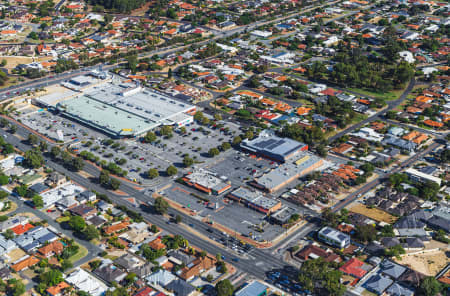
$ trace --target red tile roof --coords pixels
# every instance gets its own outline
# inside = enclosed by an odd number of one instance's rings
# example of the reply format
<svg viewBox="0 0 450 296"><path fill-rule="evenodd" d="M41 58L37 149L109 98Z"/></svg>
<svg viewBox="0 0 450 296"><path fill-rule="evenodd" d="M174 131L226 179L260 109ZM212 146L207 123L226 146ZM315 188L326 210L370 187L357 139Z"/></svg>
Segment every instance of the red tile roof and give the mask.
<svg viewBox="0 0 450 296"><path fill-rule="evenodd" d="M19 225L12 228L10 229L17 235L19 235L24 233L33 228L35 227L32 224L28 223L24 225Z"/></svg>
<svg viewBox="0 0 450 296"><path fill-rule="evenodd" d="M344 263L344 264L339 270L345 273L356 277L359 278L363 277L367 272L367 271L361 268L364 264L364 263L356 258L353 258Z"/></svg>

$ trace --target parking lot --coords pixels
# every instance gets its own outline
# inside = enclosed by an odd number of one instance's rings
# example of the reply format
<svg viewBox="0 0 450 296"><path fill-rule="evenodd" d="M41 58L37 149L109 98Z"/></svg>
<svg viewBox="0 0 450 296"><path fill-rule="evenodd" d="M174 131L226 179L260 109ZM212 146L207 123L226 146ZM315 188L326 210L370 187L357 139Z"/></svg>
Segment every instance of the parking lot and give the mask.
<svg viewBox="0 0 450 296"><path fill-rule="evenodd" d="M154 143L144 143L136 139L111 139L100 132L48 111L30 107L20 118L23 123L51 138L58 139L57 130L63 131L66 146L72 148L76 152L89 151L95 158L97 163L114 162L122 169L127 171L127 178L134 181L140 182L150 189L161 188L188 172L192 168L184 168L183 159L186 154L193 158L196 166L208 169L220 176L225 176L232 186L232 190L242 186L248 186L248 182L258 177L277 166L273 161L257 157L232 149L221 152L218 156L211 158L207 152L211 148L220 146L224 142L231 142L235 136L240 134L239 126L233 123L225 123L219 127L212 125L208 127L202 126L195 123L186 126L187 133L183 134L178 130L174 130L172 137L158 137ZM174 201L194 211L203 218L225 226L239 234L249 236L258 241L268 241L272 240L285 231L281 226L270 224L267 220L266 215L225 198L227 193L217 196L209 196L199 191L181 184L173 183L163 194ZM178 174L170 178L164 175L166 168L173 163L178 169ZM147 179L146 172L151 168L156 168L161 176L153 180ZM190 193L202 196L211 202L205 203ZM152 190L147 190L150 195Z"/></svg>
<svg viewBox="0 0 450 296"><path fill-rule="evenodd" d="M119 139L111 140L102 133L61 116L35 107L30 107L25 109L19 118L22 123L55 141L61 140L58 134L60 130L64 137L64 143L78 153L85 151L91 152L96 157L97 161L115 162L124 170L128 171L127 177L131 180L149 185L157 185L161 180L167 167L173 164L179 169L179 175L184 174L183 157L188 154L196 163L202 165L207 165L215 160L208 155L208 150L219 146L224 142L231 142L234 137L240 133L239 126L232 123L223 124L223 128L212 125L208 127L193 123L186 127L186 133L181 135L180 130L175 130L172 138L160 137L153 143L143 143L136 139ZM152 180L147 179L146 172L151 168L156 168L162 177Z"/></svg>
<svg viewBox="0 0 450 296"><path fill-rule="evenodd" d="M70 120L54 114L48 111L34 107L31 107L24 109L18 119L25 125L53 140L58 141L60 140L56 131L60 130L64 136L63 141L68 144L73 143L76 141L87 141L95 139L101 140L107 137L102 134Z"/></svg>
<svg viewBox="0 0 450 296"><path fill-rule="evenodd" d="M262 158L254 157L246 153L234 150L229 150L216 157L213 161L201 166L220 176L224 176L232 186L230 190L218 196L205 194L193 188L177 183L163 192L165 196L178 203L194 211L200 216L210 221L223 225L239 234L251 237L258 241L269 241L274 239L286 230L280 226L269 223L265 214L261 213L236 202L227 199L226 196L229 192L241 186L251 186L247 183L265 172L277 166L275 162ZM283 204L298 209L298 213L305 213L307 210L294 205L283 200ZM201 200L195 197L192 193L205 199L208 199L210 203Z"/></svg>
<svg viewBox="0 0 450 296"><path fill-rule="evenodd" d="M212 222L220 224L239 234L251 237L255 240L260 241L268 241L272 240L282 233L285 229L278 225L270 224L266 219L266 215L256 211L243 205L224 198L226 194L220 196L208 195L202 193L192 188L179 184L175 184L170 188L165 190L163 194L170 199L194 211L202 218ZM209 199L209 203L202 201L189 193L193 193L203 197Z"/></svg>

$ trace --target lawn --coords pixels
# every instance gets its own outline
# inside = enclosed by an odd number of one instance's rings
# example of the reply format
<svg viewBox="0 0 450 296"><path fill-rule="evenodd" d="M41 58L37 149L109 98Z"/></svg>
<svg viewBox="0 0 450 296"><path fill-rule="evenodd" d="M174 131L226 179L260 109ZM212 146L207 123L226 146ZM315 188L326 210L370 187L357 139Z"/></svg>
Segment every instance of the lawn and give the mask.
<svg viewBox="0 0 450 296"><path fill-rule="evenodd" d="M72 256L68 258L68 262L69 261L73 264L84 257L88 254L88 250L83 246L77 243L73 243L78 246L79 246L78 252L76 253Z"/></svg>
<svg viewBox="0 0 450 296"><path fill-rule="evenodd" d="M57 224L58 223L62 223L66 222L70 220L70 217L63 216L61 217L56 219Z"/></svg>
<svg viewBox="0 0 450 296"><path fill-rule="evenodd" d="M99 245L101 242L97 239L95 238L91 240L90 243L94 244L95 245Z"/></svg>
<svg viewBox="0 0 450 296"><path fill-rule="evenodd" d="M383 93L381 92L375 92L360 88L348 88L348 90L364 95L373 97L377 98L381 98L386 101L389 101L398 99L402 93L403 93L404 89L397 90L393 90L388 92Z"/></svg>
<svg viewBox="0 0 450 296"><path fill-rule="evenodd" d="M104 258L109 259L113 261L117 259L118 257L119 256L107 255L105 256L104 257Z"/></svg>

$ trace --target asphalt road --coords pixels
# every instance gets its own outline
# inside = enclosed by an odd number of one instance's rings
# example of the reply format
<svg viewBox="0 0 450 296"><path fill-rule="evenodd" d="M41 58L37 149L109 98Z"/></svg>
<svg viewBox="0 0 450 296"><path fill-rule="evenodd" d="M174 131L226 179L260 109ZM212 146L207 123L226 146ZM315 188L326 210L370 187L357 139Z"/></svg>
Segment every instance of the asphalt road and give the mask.
<svg viewBox="0 0 450 296"><path fill-rule="evenodd" d="M366 184L362 187L349 195L343 200L338 204L332 208L332 212L337 212L349 205L356 200L366 193L374 188L379 184L380 184L382 180L385 176L382 176ZM421 157L427 154L439 146L441 144L435 142L426 149L422 151L417 153L409 158L405 161L400 164L397 168L393 169L390 173L396 173L405 168L408 167L416 161Z"/></svg>
<svg viewBox="0 0 450 296"><path fill-rule="evenodd" d="M415 79L413 78L409 82L407 87L398 99L387 102L388 106L384 109L371 116L364 120L347 128L333 136L328 139L330 143L344 135L352 132L360 128L368 123L378 119L383 115L399 106L403 101L409 94L415 86Z"/></svg>
<svg viewBox="0 0 450 296"><path fill-rule="evenodd" d="M65 236L73 239L79 244L83 246L88 250L88 254L84 257L73 263L74 267L76 267L84 264L97 257L99 253L103 251L102 249L95 245L94 245L87 241L79 239L73 235L72 231L62 228L59 223L51 219L43 212L39 210L30 207L16 197L12 196L11 198L19 207L13 212L10 214L26 213L30 212L42 220L46 220L50 226L54 228Z"/></svg>
<svg viewBox="0 0 450 296"><path fill-rule="evenodd" d="M220 253L225 257L225 261L229 262L239 269L253 276L264 279L266 272L275 269L284 269L289 266L270 254L270 250L253 249L247 258L241 258L236 262L232 260L238 257L236 254L229 251L197 236L195 233L188 231L173 223L168 224L165 217L156 214L152 214L146 207L137 208L123 197L106 190L97 184L74 172L68 170L61 165L46 156L46 165L64 174L83 187L108 195L115 204L126 206L131 209L142 214L145 220L173 234L179 234L186 238L190 243L212 254ZM181 215L185 224L192 225L194 230L200 232L206 236L212 237L218 239L226 237L215 229L213 233L208 233L209 225L183 213L170 209L168 214ZM153 199L145 195L123 181L120 189L140 201L151 204ZM6 135L6 140L24 152L32 148L26 143L15 136L8 133L0 128L0 134ZM90 164L86 164L83 170L89 174L96 176L100 175L98 169ZM17 134L26 139L29 132L21 126L18 126Z"/></svg>

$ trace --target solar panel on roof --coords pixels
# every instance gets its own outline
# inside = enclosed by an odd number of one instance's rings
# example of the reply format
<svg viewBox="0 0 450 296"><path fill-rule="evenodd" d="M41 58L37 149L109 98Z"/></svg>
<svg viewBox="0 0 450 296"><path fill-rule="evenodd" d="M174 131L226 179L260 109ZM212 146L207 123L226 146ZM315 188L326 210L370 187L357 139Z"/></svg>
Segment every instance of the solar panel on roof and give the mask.
<svg viewBox="0 0 450 296"><path fill-rule="evenodd" d="M269 149L267 150L272 150L277 147L282 145L286 142L283 140L279 140L269 146L265 148Z"/></svg>
<svg viewBox="0 0 450 296"><path fill-rule="evenodd" d="M331 231L332 230L327 228L322 231L324 234L329 234Z"/></svg>
<svg viewBox="0 0 450 296"><path fill-rule="evenodd" d="M339 233L338 238L342 240L346 239L346 236L342 234L340 234Z"/></svg>
<svg viewBox="0 0 450 296"><path fill-rule="evenodd" d="M273 139L271 139L262 141L256 143L255 146L260 147L258 148L263 148L263 149L272 144L277 141Z"/></svg>

